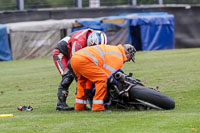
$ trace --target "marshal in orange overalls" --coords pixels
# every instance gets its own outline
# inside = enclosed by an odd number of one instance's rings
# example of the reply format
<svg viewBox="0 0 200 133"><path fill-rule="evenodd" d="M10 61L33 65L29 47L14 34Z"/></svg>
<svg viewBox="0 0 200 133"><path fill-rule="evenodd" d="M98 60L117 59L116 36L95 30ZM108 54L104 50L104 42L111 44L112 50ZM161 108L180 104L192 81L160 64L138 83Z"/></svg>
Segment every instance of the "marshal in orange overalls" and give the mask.
<svg viewBox="0 0 200 133"><path fill-rule="evenodd" d="M98 111L105 110L104 103L104 101L106 97L107 92L105 87L107 79L110 74L118 69L122 68L124 62L127 60L124 49L122 45L115 46L109 45L98 45L94 46L88 47L82 49L78 51L72 56L71 61L71 65L76 75L78 80L77 83L77 92L75 104L75 110L85 110L87 97L84 90L90 88L90 82L95 83L96 91L93 100L92 110L94 111Z"/></svg>

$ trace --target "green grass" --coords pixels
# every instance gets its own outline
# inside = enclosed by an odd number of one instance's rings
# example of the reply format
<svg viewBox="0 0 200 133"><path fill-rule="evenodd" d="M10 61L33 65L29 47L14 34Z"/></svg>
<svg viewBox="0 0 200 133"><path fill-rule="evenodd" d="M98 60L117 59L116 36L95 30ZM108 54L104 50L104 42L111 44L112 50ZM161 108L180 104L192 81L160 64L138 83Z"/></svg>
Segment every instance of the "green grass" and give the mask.
<svg viewBox="0 0 200 133"><path fill-rule="evenodd" d="M0 118L0 133L63 133L143 133L181 133L200 132L200 49L196 48L197 49L186 49L143 52L138 52L136 55L136 64L128 63L124 65L123 69L126 73L133 72L134 76L142 80L147 86L151 87L160 86L160 91L174 98L177 107L173 110L167 111L158 111L154 110L148 111L122 110L115 110L111 113L100 113L87 111L79 112L72 111L64 112L60 112L55 110L57 99L57 88L61 78L51 58L42 58L4 62L0 62L0 114L14 114L14 117L10 118ZM69 105L73 106L75 98L74 93L76 86L74 81L70 88L70 92L68 100ZM17 107L21 105L30 105L35 109L31 112L18 111Z"/></svg>

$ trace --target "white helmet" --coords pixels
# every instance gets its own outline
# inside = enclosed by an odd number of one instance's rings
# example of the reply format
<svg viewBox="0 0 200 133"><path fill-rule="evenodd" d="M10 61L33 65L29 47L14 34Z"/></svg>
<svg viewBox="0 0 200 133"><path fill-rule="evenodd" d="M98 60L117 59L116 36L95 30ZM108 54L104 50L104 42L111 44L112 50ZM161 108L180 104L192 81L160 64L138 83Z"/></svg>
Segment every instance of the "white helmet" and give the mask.
<svg viewBox="0 0 200 133"><path fill-rule="evenodd" d="M105 33L101 31L95 31L91 33L88 37L87 42L87 46L92 46L94 45L105 44L106 46L107 42L107 37Z"/></svg>

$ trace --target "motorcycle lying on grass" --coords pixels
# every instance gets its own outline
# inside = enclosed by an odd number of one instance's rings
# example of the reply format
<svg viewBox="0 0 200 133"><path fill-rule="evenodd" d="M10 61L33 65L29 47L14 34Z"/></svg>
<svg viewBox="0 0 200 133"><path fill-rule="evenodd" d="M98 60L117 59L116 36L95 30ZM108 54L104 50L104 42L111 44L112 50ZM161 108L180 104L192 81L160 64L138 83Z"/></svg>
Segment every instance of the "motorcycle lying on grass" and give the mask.
<svg viewBox="0 0 200 133"><path fill-rule="evenodd" d="M132 73L129 73L129 75L127 75L120 69L116 71L116 72L109 76L107 83L107 93L108 97L105 103L106 108L114 108L127 109L134 108L137 110L147 110L151 109L166 110L174 109L175 108L175 104L174 100L170 97L160 92L159 92L157 88L152 88L144 86L144 85L140 80L133 77L132 78Z"/></svg>

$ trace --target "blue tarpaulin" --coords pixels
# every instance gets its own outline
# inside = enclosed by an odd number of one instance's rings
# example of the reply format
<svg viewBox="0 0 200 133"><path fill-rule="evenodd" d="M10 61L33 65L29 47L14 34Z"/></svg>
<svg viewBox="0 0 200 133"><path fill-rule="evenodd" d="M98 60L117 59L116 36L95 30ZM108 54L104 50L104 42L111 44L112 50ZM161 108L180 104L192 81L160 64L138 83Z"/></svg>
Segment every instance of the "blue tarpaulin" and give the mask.
<svg viewBox="0 0 200 133"><path fill-rule="evenodd" d="M87 28L91 28L97 30L101 30L107 33L108 38L112 38L112 41L113 42L114 42L113 40L119 40L115 42L115 46L119 43L129 43L133 44L136 48L138 50L156 50L169 49L173 49L174 47L174 16L169 14L165 12L157 12L153 13L142 13L122 14L118 15L120 16L115 16L105 17L89 20L75 20L83 26L79 28L74 28L73 31ZM119 24L112 23L113 21L112 22L108 22L102 23L103 20L108 19L114 20L121 19L121 18L125 18L126 19L123 23ZM121 32L122 28L125 32ZM127 41L119 41L125 39ZM114 32L109 32L112 31Z"/></svg>
<svg viewBox="0 0 200 133"><path fill-rule="evenodd" d="M126 16L129 20L130 22L130 26L132 30L132 40L137 49L142 50L154 50L169 49L173 49L174 47L174 16L167 13L162 12L160 13L142 13L134 14L137 16L131 17L133 18L127 16L131 15L135 15L133 14L129 14ZM121 16L125 16L124 14ZM139 34L140 36L137 35Z"/></svg>
<svg viewBox="0 0 200 133"><path fill-rule="evenodd" d="M7 61L11 60L11 54L8 38L7 29L5 25L0 24L0 61Z"/></svg>
<svg viewBox="0 0 200 133"><path fill-rule="evenodd" d="M131 43L131 38L130 34L129 21L120 16L111 16L109 17L105 17L89 20L77 20L75 21L82 25L82 27L76 28L78 27L74 28L73 27L73 31L75 31L83 29L90 28L92 29L104 31L106 33L108 40L108 44L113 45L129 43ZM123 19L124 21L122 23L118 24L110 22L102 22L105 20L114 20L118 21L119 19Z"/></svg>

